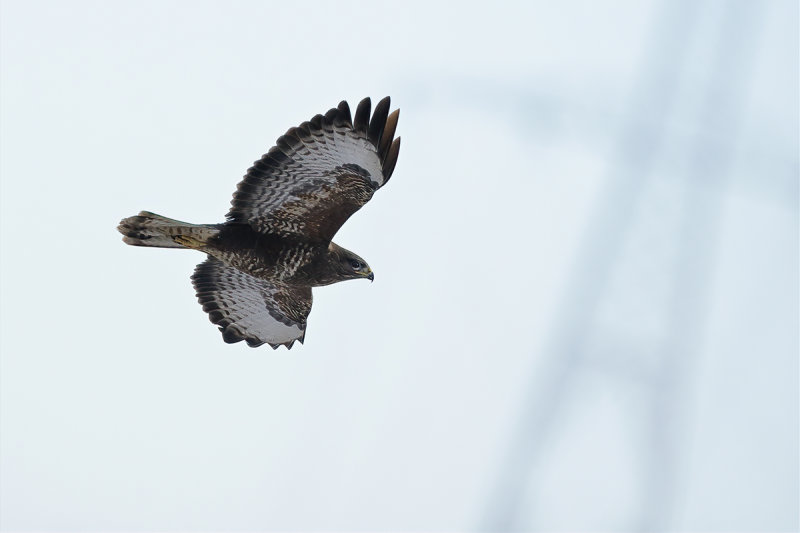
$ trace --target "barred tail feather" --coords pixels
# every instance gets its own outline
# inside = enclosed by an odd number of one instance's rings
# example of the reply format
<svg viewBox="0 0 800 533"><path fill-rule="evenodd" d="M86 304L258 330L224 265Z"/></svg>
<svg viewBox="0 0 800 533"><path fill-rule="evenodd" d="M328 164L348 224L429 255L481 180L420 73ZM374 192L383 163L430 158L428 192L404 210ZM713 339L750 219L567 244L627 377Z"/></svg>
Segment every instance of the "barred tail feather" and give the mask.
<svg viewBox="0 0 800 533"><path fill-rule="evenodd" d="M129 245L138 246L168 248L182 248L195 249L202 248L207 241L219 233L219 229L215 226L207 225L196 225L172 219L146 211L142 211L136 216L129 217L122 220L117 228L119 232L123 234L123 241Z"/></svg>

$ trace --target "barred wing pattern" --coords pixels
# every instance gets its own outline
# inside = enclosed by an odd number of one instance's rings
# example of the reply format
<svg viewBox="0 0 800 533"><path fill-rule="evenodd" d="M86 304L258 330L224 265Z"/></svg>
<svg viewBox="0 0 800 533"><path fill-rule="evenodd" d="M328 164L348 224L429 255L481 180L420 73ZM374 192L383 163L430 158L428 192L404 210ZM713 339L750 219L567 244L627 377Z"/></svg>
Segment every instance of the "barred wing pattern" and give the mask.
<svg viewBox="0 0 800 533"><path fill-rule="evenodd" d="M206 261L196 267L192 280L198 298L212 323L218 325L226 343L233 343L245 340L249 346L256 347L266 343L276 348L280 345L292 346L295 340L303 341L306 328L306 320L312 305L311 287L292 287L279 285L251 276L225 264L210 256Z"/></svg>
<svg viewBox="0 0 800 533"><path fill-rule="evenodd" d="M252 166L238 185L227 217L230 221L250 224L256 231L318 242L329 242L347 219L370 199L375 190L383 186L391 176L399 154L400 138L393 139L400 110L389 114L390 100L388 96L378 103L370 120L371 103L368 97L359 103L352 121L348 104L344 101L324 115L319 115L295 128L290 128L264 156Z"/></svg>

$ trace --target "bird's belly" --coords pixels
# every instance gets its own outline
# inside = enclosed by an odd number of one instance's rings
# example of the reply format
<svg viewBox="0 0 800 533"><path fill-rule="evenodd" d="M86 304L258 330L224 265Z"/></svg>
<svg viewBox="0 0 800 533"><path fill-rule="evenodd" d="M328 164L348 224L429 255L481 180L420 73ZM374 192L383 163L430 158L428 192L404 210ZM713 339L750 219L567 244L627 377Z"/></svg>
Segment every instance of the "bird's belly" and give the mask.
<svg viewBox="0 0 800 533"><path fill-rule="evenodd" d="M238 224L223 225L220 234L209 242L205 251L228 265L252 276L274 282L291 283L297 282L303 271L325 249L314 243L284 238L279 236L255 232L250 226Z"/></svg>
<svg viewBox="0 0 800 533"><path fill-rule="evenodd" d="M266 279L275 279L278 273L278 268L274 261L268 261L249 250L241 250L234 252L227 252L215 251L210 254L222 261L227 265L255 277Z"/></svg>
<svg viewBox="0 0 800 533"><path fill-rule="evenodd" d="M296 277L301 274L303 268L313 260L314 255L312 251L302 245L277 249L267 252L257 249L221 250L213 250L211 254L228 265L255 277L276 282L292 283L296 281Z"/></svg>

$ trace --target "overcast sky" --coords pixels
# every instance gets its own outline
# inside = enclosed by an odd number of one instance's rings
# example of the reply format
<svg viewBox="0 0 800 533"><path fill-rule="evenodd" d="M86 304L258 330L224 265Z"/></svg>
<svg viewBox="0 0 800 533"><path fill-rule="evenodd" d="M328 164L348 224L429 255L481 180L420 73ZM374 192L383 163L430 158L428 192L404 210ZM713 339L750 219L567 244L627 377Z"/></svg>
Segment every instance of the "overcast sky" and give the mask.
<svg viewBox="0 0 800 533"><path fill-rule="evenodd" d="M798 433L798 8L794 1L671 1L442 3L436 2L52 2L3 0L0 4L0 381L0 526L7 531L236 530L642 530L787 531L799 528ZM305 345L286 351L225 344L197 303L189 279L200 253L125 247L115 228L120 219L144 209L189 222L221 222L240 176L285 130L340 102L387 95L400 110L401 153L392 181L342 228L335 241L365 258L375 272L375 283L351 281L315 290Z"/></svg>

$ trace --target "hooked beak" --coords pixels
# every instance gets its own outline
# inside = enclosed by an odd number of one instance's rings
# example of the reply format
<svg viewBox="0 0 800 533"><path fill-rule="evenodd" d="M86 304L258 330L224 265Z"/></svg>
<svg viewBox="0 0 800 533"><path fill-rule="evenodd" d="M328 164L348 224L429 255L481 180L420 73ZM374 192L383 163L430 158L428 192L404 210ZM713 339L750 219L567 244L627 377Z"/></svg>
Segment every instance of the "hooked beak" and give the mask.
<svg viewBox="0 0 800 533"><path fill-rule="evenodd" d="M371 282L374 281L374 274L371 270L367 276L366 276Z"/></svg>

